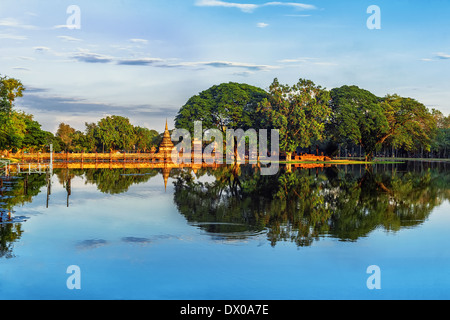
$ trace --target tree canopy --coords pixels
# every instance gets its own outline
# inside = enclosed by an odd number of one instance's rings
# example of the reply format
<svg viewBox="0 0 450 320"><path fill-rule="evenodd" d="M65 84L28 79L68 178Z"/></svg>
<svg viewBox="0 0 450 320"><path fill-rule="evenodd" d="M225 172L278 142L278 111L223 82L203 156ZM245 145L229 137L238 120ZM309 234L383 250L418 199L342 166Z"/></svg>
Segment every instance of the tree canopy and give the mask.
<svg viewBox="0 0 450 320"><path fill-rule="evenodd" d="M218 129L223 132L228 128L239 129L244 129L253 128L259 126L256 114L258 105L263 99L268 97L267 92L262 89L246 84L242 84L230 82L214 86L190 98L187 102L179 111L175 121L176 128L188 129L193 134L195 121L202 121L205 129Z"/></svg>
<svg viewBox="0 0 450 320"><path fill-rule="evenodd" d="M331 111L328 105L329 101L329 92L321 87L316 85L310 80L300 79L297 84L291 86L280 84L277 78L275 79L269 89L269 97L264 99L260 105L260 114L264 117L262 121L265 125L280 131L280 148L287 153L287 160L289 161L292 153L296 151L298 147L306 148L311 146L314 141L323 140L324 136L325 123L330 115Z"/></svg>
<svg viewBox="0 0 450 320"><path fill-rule="evenodd" d="M422 103L410 98L404 98L397 95L388 95L382 99L368 91L355 86L343 86L331 90L331 100L332 116L327 128L331 139L340 144L352 143L363 147L366 152L366 159L371 160L374 156L375 152L383 146L387 145L411 151L422 148L429 151L436 131L436 122L431 112Z"/></svg>
<svg viewBox="0 0 450 320"><path fill-rule="evenodd" d="M228 129L278 129L280 133L280 142L281 152L285 152L289 161L292 153L301 148L308 148L313 145L360 147L360 155L364 151L367 160L371 160L379 150L390 148L409 153L447 158L450 147L450 117L437 110L430 110L423 104L415 99L394 94L379 97L367 90L354 86L345 85L331 90L324 89L310 80L301 79L293 85L281 84L276 77L267 90L243 83L231 82L213 86L190 98L180 109L175 119L175 128L186 129L194 134L194 121L202 121L204 130L211 129L218 129L224 133ZM106 117L95 123L86 123L84 131L77 130L69 124L61 123L55 134L44 131L32 115L17 110L15 105L17 98L21 97L26 90L20 80L0 75L0 151L42 151L52 142L55 151L80 152L139 151L148 152L159 145L162 134L150 129L132 125L128 118L115 115ZM332 156L332 148L325 147L321 150Z"/></svg>
<svg viewBox="0 0 450 320"><path fill-rule="evenodd" d="M14 109L16 97L22 97L25 88L20 80L4 76L0 76L0 150L15 150L17 151L27 149L39 150L43 148L52 135L50 132L43 131L40 124L32 118L34 116Z"/></svg>

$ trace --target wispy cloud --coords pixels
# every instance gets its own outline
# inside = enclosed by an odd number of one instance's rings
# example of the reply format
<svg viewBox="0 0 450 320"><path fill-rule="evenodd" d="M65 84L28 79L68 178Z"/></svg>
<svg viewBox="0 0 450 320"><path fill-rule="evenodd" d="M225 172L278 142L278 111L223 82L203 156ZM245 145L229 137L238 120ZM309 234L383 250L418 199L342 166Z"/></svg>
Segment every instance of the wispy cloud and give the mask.
<svg viewBox="0 0 450 320"><path fill-rule="evenodd" d="M47 47L43 46L37 46L32 48L37 52L41 52L39 53L51 51L51 49Z"/></svg>
<svg viewBox="0 0 450 320"><path fill-rule="evenodd" d="M318 8L314 5L301 3L291 2L269 2L261 4L241 3L237 3L229 2L218 0L197 0L195 4L196 6L207 7L218 7L233 8L237 8L246 13L250 13L257 9L262 7L275 6L281 6L290 7L294 8L298 10L313 10Z"/></svg>
<svg viewBox="0 0 450 320"><path fill-rule="evenodd" d="M309 4L298 3L292 2L269 2L261 5L262 6L283 6L292 7L298 10L313 10L317 9L317 7L313 5Z"/></svg>
<svg viewBox="0 0 450 320"><path fill-rule="evenodd" d="M243 77L248 77L252 75L253 73L254 75L254 72L248 71L244 71L242 72L237 72L233 73L233 75Z"/></svg>
<svg viewBox="0 0 450 320"><path fill-rule="evenodd" d="M139 59L126 59L117 61L117 63L118 65L145 66L151 65L157 63L163 62L164 61L163 59L155 58L143 58Z"/></svg>
<svg viewBox="0 0 450 320"><path fill-rule="evenodd" d="M27 40L28 38L28 37L20 35L8 33L0 33L0 39L18 40Z"/></svg>
<svg viewBox="0 0 450 320"><path fill-rule="evenodd" d="M259 23L257 23L257 27L260 28L265 28L269 26L269 24L261 22Z"/></svg>
<svg viewBox="0 0 450 320"><path fill-rule="evenodd" d="M84 40L76 38L69 36L58 36L58 38L64 41L69 42L80 42Z"/></svg>
<svg viewBox="0 0 450 320"><path fill-rule="evenodd" d="M441 52L437 52L439 53L434 53L434 57L432 58L420 58L419 61L429 62L433 61L446 60L450 60L450 54L445 53Z"/></svg>
<svg viewBox="0 0 450 320"><path fill-rule="evenodd" d="M3 18L5 19L0 19L0 27L17 28L30 30L37 29L37 27L36 26L24 24L19 21L19 20L12 18Z"/></svg>
<svg viewBox="0 0 450 320"><path fill-rule="evenodd" d="M206 7L220 7L233 8L237 8L244 12L248 12L248 13L252 12L259 7L259 5L253 4L249 4L231 3L223 1L215 0L198 0L195 5L197 6Z"/></svg>
<svg viewBox="0 0 450 320"><path fill-rule="evenodd" d="M442 53L437 53L436 56L437 58L445 60L450 59L450 54Z"/></svg>
<svg viewBox="0 0 450 320"><path fill-rule="evenodd" d="M277 62L284 63L298 63L313 62L311 61L317 60L317 58L307 57L298 57L300 58L286 59L280 60Z"/></svg>
<svg viewBox="0 0 450 320"><path fill-rule="evenodd" d="M63 96L57 96L53 95L50 89L31 87L27 89L27 94L20 98L20 106L23 111L36 115L42 119L47 119L45 129L50 131L55 132L61 122L70 120L74 127L83 131L85 122L96 122L106 115L113 114L128 117L138 123L144 119L149 119L153 123L152 127L158 127L161 120L170 117L175 117L179 109L179 105L158 105L146 104L130 105L114 104L87 100L82 98L78 98Z"/></svg>
<svg viewBox="0 0 450 320"><path fill-rule="evenodd" d="M164 68L199 68L203 67L220 68L233 68L242 69L250 71L266 71L278 68L279 67L268 65L262 65L242 62L224 61L197 61L177 62L173 62L173 59L164 59L151 57L135 58L120 58L92 52L85 49L79 49L79 51L71 54L69 58L74 59L80 62L89 63L113 63L117 65L128 66L150 66Z"/></svg>
<svg viewBox="0 0 450 320"><path fill-rule="evenodd" d="M170 66L177 67L175 66L190 67L200 67L205 66L217 68L238 68L245 69L251 71L266 71L279 68L275 66L265 65L258 65L247 63L236 62L224 61L207 61L205 62L187 62L175 64Z"/></svg>
<svg viewBox="0 0 450 320"><path fill-rule="evenodd" d="M94 53L87 51L83 51L73 54L71 58L76 60L80 62L91 63L109 63L115 60L114 59L113 57L101 54Z"/></svg>
<svg viewBox="0 0 450 320"><path fill-rule="evenodd" d="M336 66L337 64L333 62L324 61L320 61L320 59L319 58L305 57L299 57L301 58L286 59L280 60L277 62L284 64L292 65L293 64L299 64L303 65L310 64L308 65L327 66Z"/></svg>
<svg viewBox="0 0 450 320"><path fill-rule="evenodd" d="M144 39L140 39L136 38L134 39L130 39L129 41L133 43L140 44L148 44L148 40Z"/></svg>
<svg viewBox="0 0 450 320"><path fill-rule="evenodd" d="M53 26L53 29L68 29L70 30L79 29L79 26L75 25L57 25Z"/></svg>
<svg viewBox="0 0 450 320"><path fill-rule="evenodd" d="M19 57L16 58L18 59L28 61L33 61L36 59L32 57L23 56L19 56Z"/></svg>
<svg viewBox="0 0 450 320"><path fill-rule="evenodd" d="M13 67L12 69L20 71L30 71L30 69L25 67Z"/></svg>

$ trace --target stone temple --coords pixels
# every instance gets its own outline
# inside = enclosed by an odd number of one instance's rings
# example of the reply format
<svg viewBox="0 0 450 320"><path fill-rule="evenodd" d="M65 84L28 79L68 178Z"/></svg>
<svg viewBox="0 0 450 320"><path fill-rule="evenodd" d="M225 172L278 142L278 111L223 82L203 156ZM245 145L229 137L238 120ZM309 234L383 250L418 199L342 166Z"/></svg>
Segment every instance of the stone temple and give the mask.
<svg viewBox="0 0 450 320"><path fill-rule="evenodd" d="M170 133L168 129L168 124L166 119L166 125L165 130L162 141L159 147L158 153L158 157L165 162L170 160L171 158L172 151L174 147L174 145L171 139L171 137Z"/></svg>

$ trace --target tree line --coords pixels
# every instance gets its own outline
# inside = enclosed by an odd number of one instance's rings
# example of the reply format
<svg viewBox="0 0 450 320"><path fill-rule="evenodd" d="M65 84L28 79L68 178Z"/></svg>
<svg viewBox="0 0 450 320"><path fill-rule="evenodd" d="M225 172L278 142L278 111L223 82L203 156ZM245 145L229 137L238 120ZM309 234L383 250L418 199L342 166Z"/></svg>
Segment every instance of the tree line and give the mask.
<svg viewBox="0 0 450 320"><path fill-rule="evenodd" d="M214 86L192 97L180 109L175 119L176 128L190 130L193 135L194 121L202 121L205 129L218 129L225 133L227 129L280 129L280 149L289 161L294 152L323 153L330 156L360 155L370 160L379 155L390 156L448 158L450 149L450 117L435 109L428 109L425 105L414 99L393 94L380 97L356 86L345 86L328 90L308 79L301 79L293 85L282 84L275 78L267 90L246 84L229 82ZM86 123L84 132L72 128L69 124L61 123L55 134L42 130L41 125L29 114L15 110L15 100L23 95L25 88L19 80L0 75L0 150L31 152L47 150L49 144L53 144L55 152L106 152L119 151L148 152L159 145L163 135L154 130L132 125L127 117L107 116L96 123Z"/></svg>
<svg viewBox="0 0 450 320"><path fill-rule="evenodd" d="M67 152L113 152L117 151L134 152L149 152L157 148L162 139L162 135L155 130L151 130L147 128L131 125L129 118L114 115L106 117L95 123L85 123L85 133L73 128L69 125L64 123L60 124L55 136L56 142L60 150Z"/></svg>
<svg viewBox="0 0 450 320"><path fill-rule="evenodd" d="M400 96L395 94L379 97L368 91L355 86L344 86L330 90L321 87L310 80L301 79L294 85L281 84L276 78L267 91L247 84L227 83L212 87L191 98L180 110L176 118L176 127L193 131L193 121L203 121L204 127L219 129L225 133L227 128L258 129L280 129L280 147L289 162L294 152L302 153L306 152L313 153L322 152L330 156L342 155L341 150L358 150L360 155L369 160L380 154L413 157L437 157L448 158L450 147L450 116L444 116L442 112L435 109L429 110L426 106L414 99Z"/></svg>

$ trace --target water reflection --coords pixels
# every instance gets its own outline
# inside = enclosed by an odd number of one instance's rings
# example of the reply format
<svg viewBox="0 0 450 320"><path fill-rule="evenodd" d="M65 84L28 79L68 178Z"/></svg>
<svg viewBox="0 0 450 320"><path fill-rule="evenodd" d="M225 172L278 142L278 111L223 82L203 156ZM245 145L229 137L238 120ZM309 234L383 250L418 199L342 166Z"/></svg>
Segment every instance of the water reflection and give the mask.
<svg viewBox="0 0 450 320"><path fill-rule="evenodd" d="M367 236L375 229L382 228L390 233L421 225L434 209L450 198L450 172L448 163L430 163L410 162L405 164L385 164L366 168L360 165L303 169L299 168L283 168L276 176L262 176L255 166L224 166L216 168L190 168L166 170L159 169L99 170L75 170L63 169L55 171L57 181L66 189L68 207L72 193L72 180L78 176L87 184L95 185L100 192L113 195L127 193L132 185L143 184L162 174L166 188L168 181L173 182L173 199L179 213L185 217L191 226L200 230L215 239L241 241L257 236L266 238L273 247L282 242L291 242L300 247L309 246L324 237L330 237L344 241L354 241ZM18 177L3 178L0 187L0 258L13 258L13 244L20 240L27 217L15 216L14 209L31 201L41 192L47 192L47 208L52 189L50 176L46 174L24 174ZM142 238L123 238L124 242L147 243L152 239ZM81 243L80 247L104 244L96 241L95 243Z"/></svg>
<svg viewBox="0 0 450 320"><path fill-rule="evenodd" d="M25 204L32 201L33 197L37 195L46 182L45 175L38 175L28 176L22 177L0 177L0 259L3 258L9 259L14 257L13 250L15 242L19 241L23 234L22 223L26 221L29 217L21 216L14 215L14 208Z"/></svg>
<svg viewBox="0 0 450 320"><path fill-rule="evenodd" d="M226 238L240 239L255 235L265 230L269 241L274 246L281 241L293 242L300 246L308 246L322 237L332 237L344 241L355 241L380 227L388 231L397 232L403 228L417 226L425 221L434 208L450 198L450 175L447 164L436 164L432 167L415 169L413 165L385 165L366 168L359 166L351 166L343 168L333 167L318 169L283 170L276 176L262 176L250 167L228 167L213 171L207 169L194 175L189 172L182 172L176 179L174 199L179 211L194 225L211 234ZM213 178L206 182L198 178L207 177Z"/></svg>

